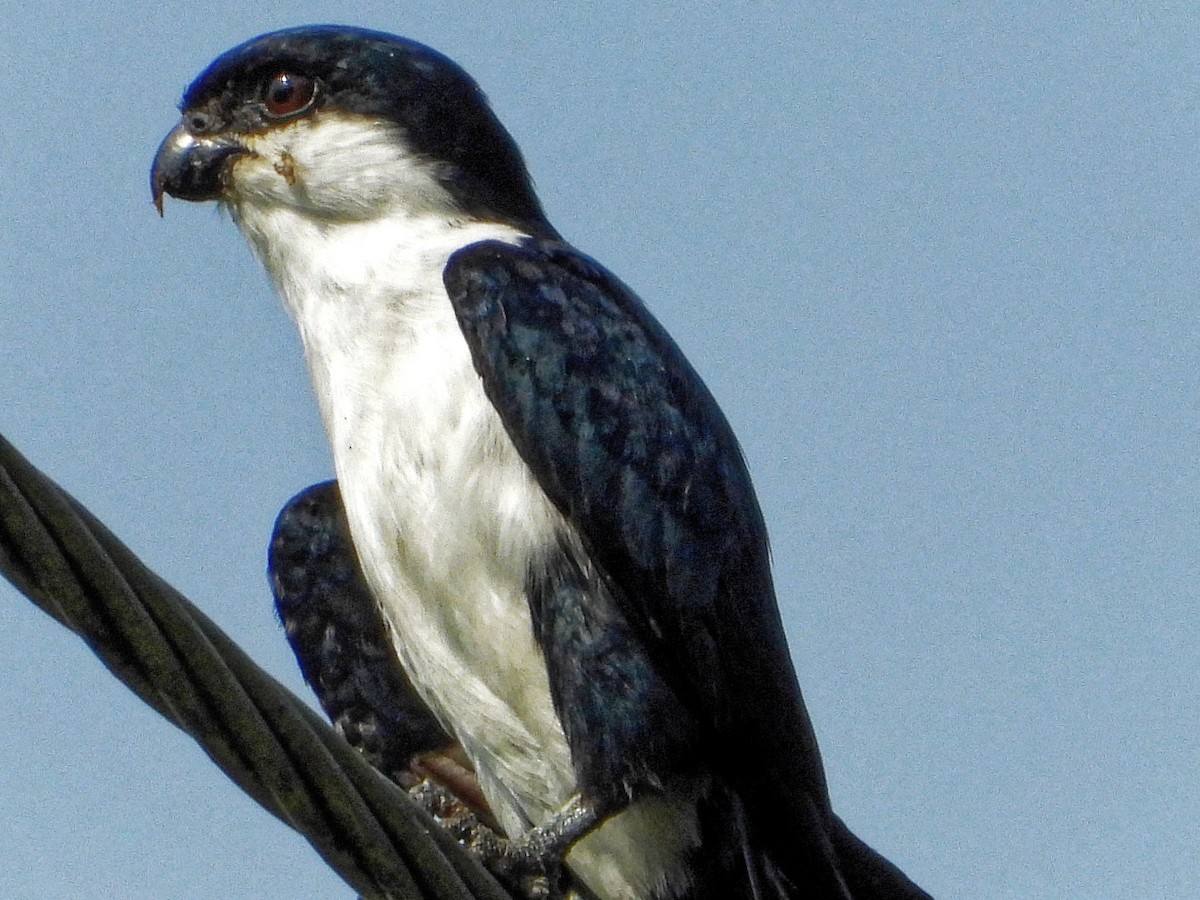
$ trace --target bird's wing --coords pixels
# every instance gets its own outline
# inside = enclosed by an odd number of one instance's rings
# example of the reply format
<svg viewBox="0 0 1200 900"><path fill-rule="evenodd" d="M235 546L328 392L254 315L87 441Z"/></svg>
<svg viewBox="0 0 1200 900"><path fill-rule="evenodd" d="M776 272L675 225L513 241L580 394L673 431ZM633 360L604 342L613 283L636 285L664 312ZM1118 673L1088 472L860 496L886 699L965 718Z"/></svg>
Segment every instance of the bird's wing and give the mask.
<svg viewBox="0 0 1200 900"><path fill-rule="evenodd" d="M692 760L715 769L732 787L754 827L788 855L814 855L805 869L835 868L829 833L834 826L818 749L792 667L771 583L765 527L736 438L711 394L670 338L630 289L588 257L557 241L529 239L519 245L483 241L452 255L443 278L484 388L518 451L582 544L582 554L565 551L530 599L558 590L562 628L538 626L546 611L534 606L535 625L554 682L571 679L568 664L555 671L556 641L566 642L573 657L617 657L615 676L600 663L580 678L579 696L555 694L574 755L593 757L607 748L589 740L587 722L573 736L570 721L591 703L588 686L607 682L613 693L594 702L622 705L605 726L631 729L629 739L606 749L626 756L649 753L633 741L664 730L686 733L690 747L673 747L674 762ZM662 694L659 678L684 709L683 717L668 703L650 704L659 720L640 730L626 724L639 708L620 692L638 689L653 702ZM588 596L571 605L572 584ZM596 616L618 625L597 631Z"/></svg>

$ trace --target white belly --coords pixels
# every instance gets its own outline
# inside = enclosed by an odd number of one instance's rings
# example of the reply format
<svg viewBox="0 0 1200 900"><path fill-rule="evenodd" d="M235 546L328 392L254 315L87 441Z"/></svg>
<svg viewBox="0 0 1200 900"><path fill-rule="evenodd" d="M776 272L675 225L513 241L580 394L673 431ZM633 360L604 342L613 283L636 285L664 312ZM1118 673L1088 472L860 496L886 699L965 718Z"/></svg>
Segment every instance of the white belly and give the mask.
<svg viewBox="0 0 1200 900"><path fill-rule="evenodd" d="M355 540L369 580L394 631L398 654L437 716L452 728L472 759L506 829L517 833L549 816L575 792L570 755L551 702L545 666L534 639L525 589L526 560L553 539L559 518L514 450L471 367L465 344L454 325L456 342L433 341L394 363L386 386L387 408L329 423L335 438L335 460Z"/></svg>

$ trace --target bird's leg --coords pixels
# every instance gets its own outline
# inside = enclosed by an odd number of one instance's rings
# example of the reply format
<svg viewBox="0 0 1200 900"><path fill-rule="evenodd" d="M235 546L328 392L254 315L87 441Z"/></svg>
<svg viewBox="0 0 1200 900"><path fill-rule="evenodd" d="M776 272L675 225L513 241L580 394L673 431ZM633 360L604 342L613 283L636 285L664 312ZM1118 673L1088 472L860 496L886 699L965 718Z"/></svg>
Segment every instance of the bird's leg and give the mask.
<svg viewBox="0 0 1200 900"><path fill-rule="evenodd" d="M518 885L528 897L556 898L564 896L564 886L569 879L564 867L564 858L575 843L587 835L615 810L575 794L564 807L546 822L530 829L517 838L506 839L490 831L477 833L474 842L468 845L494 874L508 883Z"/></svg>
<svg viewBox="0 0 1200 900"><path fill-rule="evenodd" d="M495 852L499 866L516 871L544 869L561 861L574 844L593 830L608 813L576 793L563 808L546 822L530 829L517 838L507 840L499 839L496 845L486 849Z"/></svg>
<svg viewBox="0 0 1200 900"><path fill-rule="evenodd" d="M532 859L562 859L575 843L595 829L613 810L602 808L600 804L587 800L581 794L575 794L564 807L547 822L528 831L513 844L518 853Z"/></svg>
<svg viewBox="0 0 1200 900"><path fill-rule="evenodd" d="M409 795L458 841L479 858L489 870L517 896L529 900L559 900L566 895L561 886L564 881L561 862L541 866L524 860L520 862L513 859L509 849L509 841L495 831L490 822L483 821L478 813L466 804L445 785L429 778L425 779L408 789Z"/></svg>
<svg viewBox="0 0 1200 900"><path fill-rule="evenodd" d="M586 799L578 794L546 822L513 839L505 838L480 820L479 816L443 785L427 779L409 790L411 796L458 840L479 857L491 872L531 900L548 900L562 896L561 886L564 882L563 859L573 845L593 830L616 809Z"/></svg>
<svg viewBox="0 0 1200 900"><path fill-rule="evenodd" d="M459 745L452 745L439 751L412 757L407 772L415 780L405 785L406 789L423 780L430 780L444 787L471 812L475 813L482 822L493 829L497 827L489 805L480 787L472 765Z"/></svg>

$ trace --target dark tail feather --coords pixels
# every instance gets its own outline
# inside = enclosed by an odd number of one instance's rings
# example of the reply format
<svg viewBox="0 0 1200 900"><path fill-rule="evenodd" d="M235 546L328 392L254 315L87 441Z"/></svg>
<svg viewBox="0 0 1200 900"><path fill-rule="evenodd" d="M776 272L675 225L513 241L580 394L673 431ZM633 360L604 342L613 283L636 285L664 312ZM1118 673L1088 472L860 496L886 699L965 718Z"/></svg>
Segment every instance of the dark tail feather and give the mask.
<svg viewBox="0 0 1200 900"><path fill-rule="evenodd" d="M699 805L701 843L691 859L694 882L691 888L680 900L844 900L856 900L838 870L836 845L823 839L818 847L811 841L796 842L780 835L764 840L763 829L771 830L771 825L754 820L735 791L718 781ZM825 836L825 828L816 824L822 817L814 810L808 833ZM786 854L780 851L781 844L789 848Z"/></svg>
<svg viewBox="0 0 1200 900"><path fill-rule="evenodd" d="M931 896L915 884L902 871L852 833L836 815L828 819L829 828L814 828L811 833L826 836L820 847L798 847L781 850L789 842L769 839L754 833L763 823L751 822L739 797L732 791L717 785L700 804L701 844L693 859L695 882L683 900L932 900Z"/></svg>
<svg viewBox="0 0 1200 900"><path fill-rule="evenodd" d="M839 860L843 876L854 900L932 900L931 896L912 881L896 866L852 833L838 817L834 816L832 838Z"/></svg>

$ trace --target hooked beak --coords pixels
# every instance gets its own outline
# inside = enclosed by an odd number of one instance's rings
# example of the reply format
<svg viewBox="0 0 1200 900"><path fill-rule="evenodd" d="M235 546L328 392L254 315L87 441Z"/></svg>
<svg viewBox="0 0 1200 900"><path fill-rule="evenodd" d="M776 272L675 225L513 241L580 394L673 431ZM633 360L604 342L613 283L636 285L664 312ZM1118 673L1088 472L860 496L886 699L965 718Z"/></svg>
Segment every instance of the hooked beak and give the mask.
<svg viewBox="0 0 1200 900"><path fill-rule="evenodd" d="M178 199L193 201L218 200L223 195L231 160L250 151L238 142L227 138L192 134L182 120L164 138L155 156L150 175L153 202L160 216L163 216L163 195L168 194Z"/></svg>

